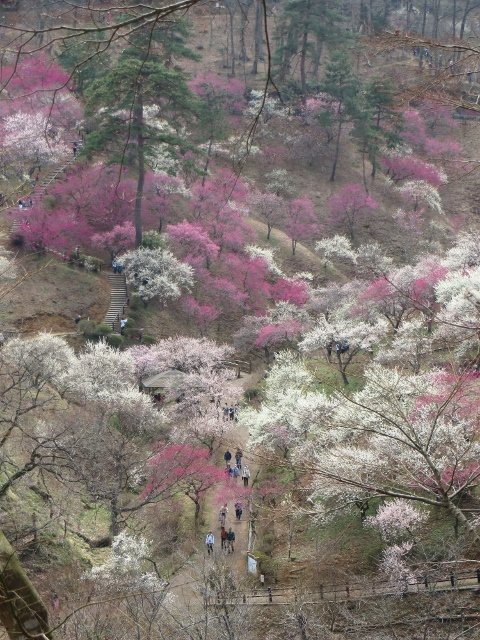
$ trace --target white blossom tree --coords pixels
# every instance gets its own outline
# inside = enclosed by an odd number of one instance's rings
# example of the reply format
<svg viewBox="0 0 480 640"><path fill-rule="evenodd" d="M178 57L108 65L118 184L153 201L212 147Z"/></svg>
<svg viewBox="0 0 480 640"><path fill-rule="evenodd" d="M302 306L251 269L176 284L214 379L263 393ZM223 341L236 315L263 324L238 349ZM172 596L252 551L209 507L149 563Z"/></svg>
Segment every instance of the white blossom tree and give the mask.
<svg viewBox="0 0 480 640"><path fill-rule="evenodd" d="M374 323L361 322L357 320L332 317L328 319L322 315L311 330L305 334L299 345L300 350L304 352L310 352L320 349L324 349L330 363L333 355L338 369L345 385L350 384L346 373L348 368L360 352L372 353L373 349L384 337L386 333L386 323L380 320Z"/></svg>
<svg viewBox="0 0 480 640"><path fill-rule="evenodd" d="M181 262L169 251L163 248L153 249L139 248L122 256L118 261L125 265L127 282L137 289L139 295L145 305L153 298L159 298L164 305L170 300L179 298L183 291L189 291L193 283L193 271L191 266Z"/></svg>

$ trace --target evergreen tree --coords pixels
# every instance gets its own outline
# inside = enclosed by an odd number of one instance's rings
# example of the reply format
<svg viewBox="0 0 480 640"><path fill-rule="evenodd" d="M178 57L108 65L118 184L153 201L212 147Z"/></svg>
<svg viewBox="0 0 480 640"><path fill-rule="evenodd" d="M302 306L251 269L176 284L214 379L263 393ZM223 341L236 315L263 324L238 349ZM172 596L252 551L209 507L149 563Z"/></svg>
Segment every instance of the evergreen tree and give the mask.
<svg viewBox="0 0 480 640"><path fill-rule="evenodd" d="M183 23L176 23L168 28L158 29L154 32L137 34L112 67L105 74L93 81L87 92L87 112L95 116L97 125L95 130L86 140L85 153L89 154L101 150L108 153L112 160L135 167L137 174L137 185L134 212L136 246L140 246L142 241L142 203L147 159L163 151L159 145L166 143L170 154L187 146L182 134L182 128L194 111L195 101L186 83L186 75L172 63L177 56L197 57L187 47L185 41L186 30ZM150 46L146 46L145 40L150 40Z"/></svg>
<svg viewBox="0 0 480 640"><path fill-rule="evenodd" d="M346 32L341 32L339 25L341 17L333 5L328 2L316 2L312 0L287 0L283 8L283 12L280 18L277 36L276 62L279 69L280 80L284 82L291 69L291 63L294 57L299 56L300 85L303 96L307 91L307 62L311 61L312 77L317 78L321 55L325 44L333 45L341 37L347 37Z"/></svg>
<svg viewBox="0 0 480 640"><path fill-rule="evenodd" d="M325 78L322 84L322 90L329 94L334 102L335 108L335 118L337 129L333 164L330 177L330 181L334 182L339 154L342 128L345 123L353 119L357 113L358 106L357 101L360 87L358 77L353 73L350 57L346 51L338 51L333 53L329 62L326 68Z"/></svg>

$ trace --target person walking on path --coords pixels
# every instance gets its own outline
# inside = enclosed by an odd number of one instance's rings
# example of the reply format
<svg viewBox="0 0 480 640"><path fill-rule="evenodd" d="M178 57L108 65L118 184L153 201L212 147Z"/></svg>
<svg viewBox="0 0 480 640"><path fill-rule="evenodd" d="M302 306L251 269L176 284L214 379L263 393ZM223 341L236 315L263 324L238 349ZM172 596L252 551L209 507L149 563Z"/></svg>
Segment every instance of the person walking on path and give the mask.
<svg viewBox="0 0 480 640"><path fill-rule="evenodd" d="M221 543L221 548L222 550L226 550L227 548L227 532L224 526L222 526L221 529L220 533Z"/></svg>
<svg viewBox="0 0 480 640"><path fill-rule="evenodd" d="M222 525L220 534L221 540L221 548L222 550L226 550L227 548L227 532L224 526L223 527Z"/></svg>
<svg viewBox="0 0 480 640"><path fill-rule="evenodd" d="M219 518L220 526L223 527L225 526L227 514L228 514L228 508L226 502L221 508L219 512Z"/></svg>
<svg viewBox="0 0 480 640"><path fill-rule="evenodd" d="M237 521L240 521L243 511L242 505L240 502L236 502L235 505L235 512Z"/></svg>
<svg viewBox="0 0 480 640"><path fill-rule="evenodd" d="M233 476L236 481L240 475L240 470L236 464L233 468L232 476Z"/></svg>
<svg viewBox="0 0 480 640"><path fill-rule="evenodd" d="M205 540L205 544L207 549L207 553L208 555L213 554L213 549L215 541L214 535L212 531L209 531L207 535Z"/></svg>
<svg viewBox="0 0 480 640"><path fill-rule="evenodd" d="M78 147L77 142L74 142L72 146L73 156L75 160L77 153L77 151Z"/></svg>
<svg viewBox="0 0 480 640"><path fill-rule="evenodd" d="M228 449L224 454L224 459L227 466L229 465L232 458L232 455L230 451Z"/></svg>
<svg viewBox="0 0 480 640"><path fill-rule="evenodd" d="M235 454L235 458L236 462L238 468L241 469L242 465L241 462L243 454L241 450L238 447Z"/></svg>
<svg viewBox="0 0 480 640"><path fill-rule="evenodd" d="M242 471L242 478L244 483L244 487L248 487L249 481L251 474L249 469L248 466L245 466Z"/></svg>
<svg viewBox="0 0 480 640"><path fill-rule="evenodd" d="M227 551L229 554L234 552L235 533L232 530L232 528L229 528L229 530L227 534Z"/></svg>
<svg viewBox="0 0 480 640"><path fill-rule="evenodd" d="M223 410L223 420L226 421L229 419L229 408L227 403L225 403Z"/></svg>

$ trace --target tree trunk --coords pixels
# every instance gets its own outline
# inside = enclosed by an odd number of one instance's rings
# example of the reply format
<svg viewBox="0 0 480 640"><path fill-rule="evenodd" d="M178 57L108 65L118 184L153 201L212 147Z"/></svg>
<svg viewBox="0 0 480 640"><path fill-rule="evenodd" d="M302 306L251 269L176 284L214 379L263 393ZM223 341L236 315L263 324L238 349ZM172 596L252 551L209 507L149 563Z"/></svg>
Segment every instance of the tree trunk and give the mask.
<svg viewBox="0 0 480 640"><path fill-rule="evenodd" d="M338 125L338 129L336 139L335 151L334 160L330 177L330 181L333 182L335 179L336 169L339 155L340 143L341 131L343 123L341 119ZM340 105L339 109L342 107Z"/></svg>
<svg viewBox="0 0 480 640"><path fill-rule="evenodd" d="M318 78L318 74L319 70L320 62L322 55L324 42L320 35L318 35L316 44L314 60L313 61L313 66L312 73L315 78Z"/></svg>
<svg viewBox="0 0 480 640"><path fill-rule="evenodd" d="M310 8L310 0L308 0L305 9L305 15L302 16L303 20L303 30L301 43L300 60L300 71L301 89L303 96L303 100L305 100L306 94L306 61L308 42L308 28Z"/></svg>
<svg viewBox="0 0 480 640"><path fill-rule="evenodd" d="M292 245L292 255L295 255L296 250L297 240L294 240L293 237L291 241Z"/></svg>
<svg viewBox="0 0 480 640"><path fill-rule="evenodd" d="M264 33L263 22L264 17L263 10L263 5L261 0L257 0L256 3L255 22L254 33L254 57L252 69L252 74L258 74L258 62L264 60L263 49L263 37Z"/></svg>
<svg viewBox="0 0 480 640"><path fill-rule="evenodd" d="M2 532L0 532L0 621L11 640L23 640L29 638L53 638L49 632L48 613L45 605L23 569L15 552Z"/></svg>
<svg viewBox="0 0 480 640"><path fill-rule="evenodd" d="M137 143L137 153L138 173L134 212L135 232L135 246L138 247L142 244L142 206L144 186L145 176L145 155L143 131L144 131L143 108L143 97L139 91L133 110L133 120Z"/></svg>
<svg viewBox="0 0 480 640"><path fill-rule="evenodd" d="M118 519L120 512L118 506L117 499L113 498L110 503L110 534L112 539L120 533L120 527Z"/></svg>
<svg viewBox="0 0 480 640"><path fill-rule="evenodd" d="M271 233L272 229L273 228L271 224L267 223L267 240L270 240Z"/></svg>
<svg viewBox="0 0 480 640"><path fill-rule="evenodd" d="M231 76L234 77L235 75L235 53L234 30L234 12L230 8L228 9L229 13L230 35L231 70Z"/></svg>
<svg viewBox="0 0 480 640"><path fill-rule="evenodd" d="M198 529L199 520L200 514L200 502L197 498L196 500L194 500L195 507L194 518L194 526L196 532Z"/></svg>
<svg viewBox="0 0 480 640"><path fill-rule="evenodd" d="M464 12L462 18L459 35L460 40L462 40L463 39L466 25L466 23L470 10L470 0L466 0L466 2Z"/></svg>

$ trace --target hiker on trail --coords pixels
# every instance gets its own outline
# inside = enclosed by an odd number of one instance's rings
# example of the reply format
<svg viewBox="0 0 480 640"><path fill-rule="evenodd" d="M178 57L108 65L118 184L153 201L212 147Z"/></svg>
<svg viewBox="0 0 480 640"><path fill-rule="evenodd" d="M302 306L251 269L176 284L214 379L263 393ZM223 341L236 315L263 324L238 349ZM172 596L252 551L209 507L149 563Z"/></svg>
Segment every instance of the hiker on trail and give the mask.
<svg viewBox="0 0 480 640"><path fill-rule="evenodd" d="M233 418L237 423L238 421L238 407L236 404L233 408Z"/></svg>
<svg viewBox="0 0 480 640"><path fill-rule="evenodd" d="M114 274L118 273L118 264L116 260L114 259L112 262L112 270Z"/></svg>
<svg viewBox="0 0 480 640"><path fill-rule="evenodd" d="M234 407L229 407L229 418L232 422L234 420L235 414Z"/></svg>
<svg viewBox="0 0 480 640"><path fill-rule="evenodd" d="M222 550L226 550L227 548L227 532L224 526L223 527L222 525L220 534L221 540L221 548Z"/></svg>
<svg viewBox="0 0 480 640"><path fill-rule="evenodd" d="M120 331L121 335L124 335L126 326L129 319L123 318L120 321Z"/></svg>
<svg viewBox="0 0 480 640"><path fill-rule="evenodd" d="M219 516L220 526L223 527L225 526L227 514L228 514L228 508L226 502L221 508L219 512Z"/></svg>
<svg viewBox="0 0 480 640"><path fill-rule="evenodd" d="M77 152L78 147L77 142L74 142L72 146L73 156L75 158L76 158Z"/></svg>
<svg viewBox="0 0 480 640"><path fill-rule="evenodd" d="M228 420L229 416L229 408L227 403L226 402L223 408L223 420L226 421Z"/></svg>
<svg viewBox="0 0 480 640"><path fill-rule="evenodd" d="M81 321L82 317L80 314L78 314L75 317L75 321L74 319L76 326Z"/></svg>
<svg viewBox="0 0 480 640"><path fill-rule="evenodd" d="M231 452L228 450L226 450L224 454L224 459L227 466L229 466L232 456Z"/></svg>
<svg viewBox="0 0 480 640"><path fill-rule="evenodd" d="M235 474L234 469L234 467L231 467L229 464L228 466L228 477L231 478L235 477L234 474Z"/></svg>
<svg viewBox="0 0 480 640"><path fill-rule="evenodd" d="M242 478L244 483L244 487L248 487L249 481L250 476L251 478L251 473L248 467L249 466L245 466L242 471Z"/></svg>
<svg viewBox="0 0 480 640"><path fill-rule="evenodd" d="M24 203L22 199L19 199L18 203L19 209L23 209L24 207Z"/></svg>
<svg viewBox="0 0 480 640"><path fill-rule="evenodd" d="M236 465L240 470L242 466L241 462L243 454L241 450L238 447L235 454Z"/></svg>
<svg viewBox="0 0 480 640"><path fill-rule="evenodd" d="M231 528L229 528L229 530L227 534L227 551L229 554L234 552L235 533L233 532Z"/></svg>
<svg viewBox="0 0 480 640"><path fill-rule="evenodd" d="M215 540L214 535L210 530L207 535L205 540L205 544L207 548L207 551L208 555L213 554L213 548Z"/></svg>
<svg viewBox="0 0 480 640"><path fill-rule="evenodd" d="M232 470L232 476L237 480L240 475L240 470L237 465L235 465Z"/></svg>
<svg viewBox="0 0 480 640"><path fill-rule="evenodd" d="M241 519L241 518L243 511L242 505L240 502L236 502L235 505L235 510L236 518L239 522Z"/></svg>

